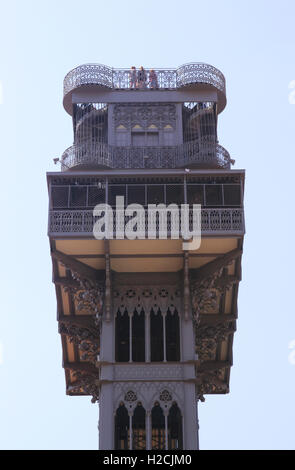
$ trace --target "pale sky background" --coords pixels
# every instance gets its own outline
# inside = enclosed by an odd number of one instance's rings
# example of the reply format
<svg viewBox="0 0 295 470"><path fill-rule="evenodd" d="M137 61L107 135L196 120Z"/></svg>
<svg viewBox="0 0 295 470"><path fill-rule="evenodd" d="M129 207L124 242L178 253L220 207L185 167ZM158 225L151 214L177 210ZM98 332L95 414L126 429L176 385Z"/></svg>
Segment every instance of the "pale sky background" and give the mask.
<svg viewBox="0 0 295 470"><path fill-rule="evenodd" d="M290 82L295 79L295 41L294 34L295 2L283 0L227 1L169 0L129 1L76 0L14 1L0 2L0 75L1 237L0 378L0 449L97 449L98 405L92 405L89 397L66 397L62 365L61 342L57 331L55 291L51 279L51 264L47 234L48 198L45 173L59 169L51 161L72 144L72 123L62 106L62 80L69 70L82 63L96 62L115 67L145 66L174 67L192 61L209 63L220 69L226 77L228 105L219 120L219 140L237 162L234 168L246 168L246 192L245 197L246 233L243 260L243 279L240 285L238 330L234 342L234 364L231 375L231 392L228 396L210 396L199 408L201 449L294 449L295 395L295 368L294 243L295 219L294 208L295 172L294 157L295 105L289 102Z"/></svg>

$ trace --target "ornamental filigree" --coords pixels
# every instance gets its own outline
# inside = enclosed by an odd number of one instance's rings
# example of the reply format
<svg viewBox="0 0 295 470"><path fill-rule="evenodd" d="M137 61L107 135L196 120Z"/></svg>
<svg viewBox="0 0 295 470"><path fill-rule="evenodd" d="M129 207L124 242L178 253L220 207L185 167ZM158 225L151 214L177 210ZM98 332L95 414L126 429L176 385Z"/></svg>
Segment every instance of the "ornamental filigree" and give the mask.
<svg viewBox="0 0 295 470"><path fill-rule="evenodd" d="M179 289L176 287L169 286L165 287L149 286L149 288L142 286L135 287L132 289L123 286L114 290L113 297L114 310L115 314L121 314L123 315L126 310L131 316L136 310L139 315L143 310L146 315L150 314L152 308L156 314L160 310L162 314L166 314L169 310L172 315L176 309L179 313L181 310L180 300L181 296Z"/></svg>
<svg viewBox="0 0 295 470"><path fill-rule="evenodd" d="M78 311L85 310L91 314L95 314L98 321L101 317L102 313L104 290L102 283L91 279L86 279L81 277L78 273L71 270L72 278L78 283L77 287L65 287L65 291L70 292L73 296L76 303L76 307Z"/></svg>
<svg viewBox="0 0 295 470"><path fill-rule="evenodd" d="M176 106L173 104L144 104L140 105L128 104L119 104L114 106L114 127L116 128L120 125L124 125L126 129L130 129L137 125L141 126L145 131L149 126L153 125L160 129L164 128L167 125L175 126L176 118Z"/></svg>
<svg viewBox="0 0 295 470"><path fill-rule="evenodd" d="M59 321L59 332L60 334L68 336L70 343L76 344L81 352L81 359L96 364L100 349L100 333L99 328L95 325L92 329L91 327L81 326L73 323L69 323L69 319L68 321Z"/></svg>
<svg viewBox="0 0 295 470"><path fill-rule="evenodd" d="M137 400L137 396L136 393L131 390L129 390L125 395L124 400L127 402L135 402Z"/></svg>
<svg viewBox="0 0 295 470"><path fill-rule="evenodd" d="M171 393L167 390L166 389L161 392L159 397L160 401L165 402L170 402L172 401L172 397Z"/></svg>
<svg viewBox="0 0 295 470"><path fill-rule="evenodd" d="M197 396L197 400L203 402L205 401L204 394L213 394L228 393L228 387L226 383L222 382L219 376L222 370L220 369L207 373L201 373L199 377L196 394Z"/></svg>
<svg viewBox="0 0 295 470"><path fill-rule="evenodd" d="M78 381L69 387L70 392L81 393L81 392L87 395L92 395L91 403L95 403L99 401L100 389L100 384L99 380L97 376L91 373L87 373L80 371L75 371L73 374L74 378Z"/></svg>
<svg viewBox="0 0 295 470"><path fill-rule="evenodd" d="M198 323L200 314L207 311L216 310L218 306L220 295L230 289L233 283L236 282L236 278L233 276L223 276L224 269L232 263L232 261L230 261L220 269L210 276L200 281L192 281L190 287L192 295L192 304L194 312L194 319L197 325Z"/></svg>
<svg viewBox="0 0 295 470"><path fill-rule="evenodd" d="M228 324L221 323L214 325L196 325L196 337L196 351L198 355L198 359L203 362L204 361L210 360L214 359L215 354L218 343L227 339L228 335L234 332L234 329L229 327Z"/></svg>

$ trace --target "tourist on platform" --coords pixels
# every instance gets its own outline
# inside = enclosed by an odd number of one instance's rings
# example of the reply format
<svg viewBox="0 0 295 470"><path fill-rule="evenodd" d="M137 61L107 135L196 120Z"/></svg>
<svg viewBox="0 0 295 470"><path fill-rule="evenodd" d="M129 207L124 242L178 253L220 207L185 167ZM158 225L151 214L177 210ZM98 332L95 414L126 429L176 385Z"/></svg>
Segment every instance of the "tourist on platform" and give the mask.
<svg viewBox="0 0 295 470"><path fill-rule="evenodd" d="M138 72L138 88L146 88L146 82L147 78L146 73L143 67L144 66L141 66Z"/></svg>
<svg viewBox="0 0 295 470"><path fill-rule="evenodd" d="M151 89L160 87L158 85L158 80L157 75L154 69L151 69L149 73L149 86Z"/></svg>
<svg viewBox="0 0 295 470"><path fill-rule="evenodd" d="M136 67L134 66L131 67L130 76L130 88L137 88L137 76Z"/></svg>

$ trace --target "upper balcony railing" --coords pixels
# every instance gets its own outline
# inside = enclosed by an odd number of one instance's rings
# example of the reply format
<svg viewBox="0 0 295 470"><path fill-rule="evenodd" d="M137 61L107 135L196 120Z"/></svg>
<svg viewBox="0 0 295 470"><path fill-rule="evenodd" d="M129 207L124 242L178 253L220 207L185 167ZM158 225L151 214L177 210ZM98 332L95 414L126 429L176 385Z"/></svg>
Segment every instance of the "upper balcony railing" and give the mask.
<svg viewBox="0 0 295 470"><path fill-rule="evenodd" d="M224 106L226 92L224 75L216 68L208 64L200 63L189 63L181 66L175 69L154 69L156 77L156 83L149 80L149 69L146 69L146 79L139 88L154 89L170 89L168 90L178 89L189 85L204 84L211 85L221 92L224 98ZM100 64L84 64L73 69L65 76L64 83L64 96L68 95L70 92L79 87L87 85L95 85L108 88L108 89L123 90L132 89L131 69L121 69L113 68Z"/></svg>
<svg viewBox="0 0 295 470"><path fill-rule="evenodd" d="M49 223L48 232L50 236L58 237L61 236L93 236L93 229L98 217L94 215L92 210L51 210L49 213ZM201 213L201 230L203 235L232 234L243 234L245 230L244 219L244 212L242 208L207 209L202 208ZM149 229L147 216L144 218L144 224L141 228L147 235ZM171 221L168 221L167 230L168 238L170 238L171 232ZM156 227L157 238L159 237L160 229L159 220L157 220ZM189 217L191 224L194 217L191 211ZM115 222L116 218L114 216L114 234L116 230ZM126 215L124 223L129 219Z"/></svg>
<svg viewBox="0 0 295 470"><path fill-rule="evenodd" d="M210 142L191 142L176 146L133 147L123 146L114 146L90 141L86 143L78 144L69 147L63 154L61 160L61 170L64 171L76 167L101 167L121 169L136 168L181 168L186 167L213 168L230 169L231 163L233 163L228 152L221 145Z"/></svg>

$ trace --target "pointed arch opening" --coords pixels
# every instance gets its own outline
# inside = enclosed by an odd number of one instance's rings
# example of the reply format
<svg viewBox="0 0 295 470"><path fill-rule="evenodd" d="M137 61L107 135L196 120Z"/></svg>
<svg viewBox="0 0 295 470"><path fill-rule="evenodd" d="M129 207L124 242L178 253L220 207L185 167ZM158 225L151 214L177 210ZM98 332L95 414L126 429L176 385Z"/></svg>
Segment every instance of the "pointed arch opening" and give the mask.
<svg viewBox="0 0 295 470"><path fill-rule="evenodd" d="M158 402L157 401L151 411L152 431L151 442L151 446L152 450L164 450L166 446L165 445L165 419L163 411Z"/></svg>
<svg viewBox="0 0 295 470"><path fill-rule="evenodd" d="M165 321L166 321L166 357L167 361L180 361L180 339L179 316L176 310L172 313L169 308L167 313Z"/></svg>
<svg viewBox="0 0 295 470"><path fill-rule="evenodd" d="M152 309L150 317L150 327L151 335L150 333L151 356L151 362L158 362L163 361L164 357L163 352L164 343L163 345L163 318L159 310L156 314Z"/></svg>
<svg viewBox="0 0 295 470"><path fill-rule="evenodd" d="M118 408L116 412L115 419L115 450L128 450L130 446L130 438L129 417L128 412L124 404L122 402Z"/></svg>
<svg viewBox="0 0 295 470"><path fill-rule="evenodd" d="M146 412L144 408L140 402L139 402L136 407L133 414L132 419L132 450L146 450Z"/></svg>
<svg viewBox="0 0 295 470"><path fill-rule="evenodd" d="M132 362L145 362L145 314L143 310L139 313L135 311L132 318Z"/></svg>
<svg viewBox="0 0 295 470"><path fill-rule="evenodd" d="M115 356L116 362L129 362L130 338L129 332L130 328L129 321L129 315L126 309L123 315L119 311L117 314L115 324L115 346L116 344L115 352Z"/></svg>
<svg viewBox="0 0 295 470"><path fill-rule="evenodd" d="M174 402L169 411L168 418L168 450L179 450L183 449L183 439L182 420L182 416L179 407Z"/></svg>

